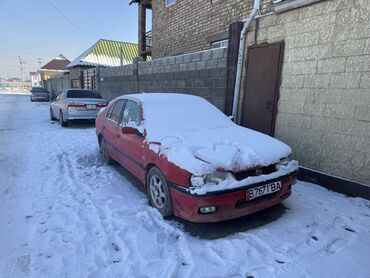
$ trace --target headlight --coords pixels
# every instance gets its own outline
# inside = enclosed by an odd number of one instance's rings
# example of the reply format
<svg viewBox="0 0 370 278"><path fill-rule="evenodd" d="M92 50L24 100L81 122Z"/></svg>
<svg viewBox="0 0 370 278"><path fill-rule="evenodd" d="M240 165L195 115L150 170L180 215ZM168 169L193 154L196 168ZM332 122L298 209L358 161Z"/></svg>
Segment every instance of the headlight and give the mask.
<svg viewBox="0 0 370 278"><path fill-rule="evenodd" d="M279 170L281 166L284 166L288 165L288 164L291 160L291 155L290 155L287 157L282 159L276 164L276 168Z"/></svg>
<svg viewBox="0 0 370 278"><path fill-rule="evenodd" d="M191 177L190 181L192 186L198 187L208 183L217 184L224 181L228 179L234 178L233 174L229 172L213 172L215 173L211 173L204 176L191 176Z"/></svg>

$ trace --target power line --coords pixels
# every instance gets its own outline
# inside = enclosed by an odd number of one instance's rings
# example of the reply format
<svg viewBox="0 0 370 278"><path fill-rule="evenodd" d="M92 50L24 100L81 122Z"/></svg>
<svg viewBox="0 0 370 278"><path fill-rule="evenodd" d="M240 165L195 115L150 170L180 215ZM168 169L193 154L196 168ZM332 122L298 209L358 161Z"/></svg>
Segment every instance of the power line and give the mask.
<svg viewBox="0 0 370 278"><path fill-rule="evenodd" d="M0 45L0 49L1 51L12 52L18 52L27 53L27 55L36 55L45 57L53 55L57 54L56 53L56 52L53 53L49 52L48 51L46 55L40 55L40 52L34 52L36 51L22 49L16 48L11 48L1 47Z"/></svg>
<svg viewBox="0 0 370 278"><path fill-rule="evenodd" d="M60 10L50 1L48 1L49 5L58 13L67 21L71 24L79 31L83 34L86 34L86 32L85 32L75 23L65 15L64 14L61 10Z"/></svg>

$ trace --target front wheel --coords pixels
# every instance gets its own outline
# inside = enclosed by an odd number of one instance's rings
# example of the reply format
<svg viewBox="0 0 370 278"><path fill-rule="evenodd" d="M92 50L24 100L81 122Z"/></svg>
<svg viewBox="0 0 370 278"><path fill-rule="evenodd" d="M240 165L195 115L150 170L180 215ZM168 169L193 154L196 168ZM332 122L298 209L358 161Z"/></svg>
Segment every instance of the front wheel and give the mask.
<svg viewBox="0 0 370 278"><path fill-rule="evenodd" d="M63 114L61 110L59 113L59 120L60 124L62 127L66 127L68 126L68 122L64 120Z"/></svg>
<svg viewBox="0 0 370 278"><path fill-rule="evenodd" d="M152 167L149 172L147 176L147 194L151 205L157 209L164 217L173 216L173 207L172 200L167 182L160 170L156 167Z"/></svg>

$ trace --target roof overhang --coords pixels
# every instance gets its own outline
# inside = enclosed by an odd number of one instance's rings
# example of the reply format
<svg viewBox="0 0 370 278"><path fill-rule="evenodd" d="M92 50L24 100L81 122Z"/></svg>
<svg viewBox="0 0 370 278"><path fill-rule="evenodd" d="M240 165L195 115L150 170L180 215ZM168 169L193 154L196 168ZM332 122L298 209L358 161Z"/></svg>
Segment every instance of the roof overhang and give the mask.
<svg viewBox="0 0 370 278"><path fill-rule="evenodd" d="M136 3L145 7L149 9L152 9L152 0L131 0L129 4L130 5Z"/></svg>

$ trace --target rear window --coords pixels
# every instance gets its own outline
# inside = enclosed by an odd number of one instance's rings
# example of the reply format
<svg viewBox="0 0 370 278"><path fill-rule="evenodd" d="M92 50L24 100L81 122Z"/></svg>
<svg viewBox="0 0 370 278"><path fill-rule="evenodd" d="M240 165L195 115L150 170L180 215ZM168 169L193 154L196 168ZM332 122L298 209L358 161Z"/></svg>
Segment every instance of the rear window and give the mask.
<svg viewBox="0 0 370 278"><path fill-rule="evenodd" d="M66 98L96 98L101 99L101 97L98 92L90 90L68 90Z"/></svg>
<svg viewBox="0 0 370 278"><path fill-rule="evenodd" d="M36 87L32 88L32 93L48 93L46 89L41 87Z"/></svg>

